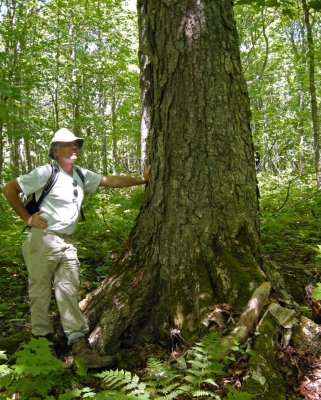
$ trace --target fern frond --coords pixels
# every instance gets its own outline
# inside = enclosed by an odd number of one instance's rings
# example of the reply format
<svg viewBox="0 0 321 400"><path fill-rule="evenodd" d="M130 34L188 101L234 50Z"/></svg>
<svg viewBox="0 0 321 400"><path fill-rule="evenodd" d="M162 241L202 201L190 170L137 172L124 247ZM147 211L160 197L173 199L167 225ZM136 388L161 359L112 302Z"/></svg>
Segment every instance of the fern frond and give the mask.
<svg viewBox="0 0 321 400"><path fill-rule="evenodd" d="M124 370L117 370L113 371L113 370L104 371L101 373L94 375L102 379L111 389L118 389L122 393L127 393L133 396L138 396L138 398L142 400L149 399L149 393L146 388L146 384L140 383L138 375L133 375L129 372Z"/></svg>
<svg viewBox="0 0 321 400"><path fill-rule="evenodd" d="M131 378L131 373L127 371L121 370L115 369L117 370L107 370L100 373L94 375L102 379L106 384L122 381L122 382L126 382L128 381L127 377L130 376Z"/></svg>
<svg viewBox="0 0 321 400"><path fill-rule="evenodd" d="M193 385L198 385L199 383L199 379L197 377L189 375L185 375L183 379L188 382L192 384Z"/></svg>
<svg viewBox="0 0 321 400"><path fill-rule="evenodd" d="M172 369L166 364L155 358L150 358L147 363L147 367L148 369L146 375L150 378L161 380L174 377L174 373Z"/></svg>
<svg viewBox="0 0 321 400"><path fill-rule="evenodd" d="M164 365L164 363L158 359L157 359L153 357L149 358L147 362L147 366L149 370L156 370L163 369Z"/></svg>
<svg viewBox="0 0 321 400"><path fill-rule="evenodd" d="M223 362L213 361L215 362L210 362L206 369L208 375L220 375L224 374L223 367L225 365L221 363Z"/></svg>
<svg viewBox="0 0 321 400"><path fill-rule="evenodd" d="M177 397L181 395L186 392L179 389L177 390L172 392L168 394L163 395L155 394L151 395L150 399L155 400L175 400L179 398Z"/></svg>
<svg viewBox="0 0 321 400"><path fill-rule="evenodd" d="M157 388L157 392L161 393L162 394L171 394L173 390L179 387L180 386L180 382L175 382L170 385L166 386L162 388Z"/></svg>
<svg viewBox="0 0 321 400"><path fill-rule="evenodd" d="M220 397L208 390L197 389L194 387L190 385L182 385L181 387L180 385L181 393L179 394L185 393L193 397L201 397L206 396L206 398L210 398L209 397L220 399Z"/></svg>
<svg viewBox="0 0 321 400"><path fill-rule="evenodd" d="M193 398L196 397L205 397L206 395L207 399L209 397L215 398L216 397L217 399L217 396L213 393L209 391L203 390L196 390L198 391L194 391L191 393L189 394L192 394Z"/></svg>
<svg viewBox="0 0 321 400"><path fill-rule="evenodd" d="M169 400L171 400L176 399L176 398L184 393L184 391L180 389L177 390L172 392L166 395L164 399Z"/></svg>
<svg viewBox="0 0 321 400"><path fill-rule="evenodd" d="M225 346L221 343L219 334L214 332L214 333L207 335L202 338L202 344L206 350L210 359L213 361L216 360L221 360L224 358Z"/></svg>
<svg viewBox="0 0 321 400"><path fill-rule="evenodd" d="M191 366L192 364L193 369L189 369L192 371L196 369L200 370L205 368L209 366L210 364L210 362L206 359L200 361L198 360L189 360L188 362Z"/></svg>
<svg viewBox="0 0 321 400"><path fill-rule="evenodd" d="M126 390L131 391L133 389L137 388L139 385L139 377L136 375L132 376L131 374L129 379L127 375L126 383L127 383L124 387Z"/></svg>
<svg viewBox="0 0 321 400"><path fill-rule="evenodd" d="M190 352L194 354L205 355L207 352L203 343L201 343L203 342L197 343L197 344L191 348Z"/></svg>
<svg viewBox="0 0 321 400"><path fill-rule="evenodd" d="M144 376L146 380L146 384L149 388L149 390L158 393L170 394L180 383L181 379L181 375L176 372L173 368L167 364L159 360L154 358L150 358L147 363L148 369Z"/></svg>
<svg viewBox="0 0 321 400"><path fill-rule="evenodd" d="M212 378L208 378L206 379L201 383L211 384L209 385L211 385L215 387L219 387L219 386Z"/></svg>
<svg viewBox="0 0 321 400"><path fill-rule="evenodd" d="M147 386L141 383L140 384L136 386L128 385L122 388L121 391L125 393L128 392L133 395L137 395L139 396L144 394L147 392L146 387Z"/></svg>
<svg viewBox="0 0 321 400"><path fill-rule="evenodd" d="M181 386L180 384L180 389L184 392L188 393L192 390L192 386L187 384L182 384Z"/></svg>
<svg viewBox="0 0 321 400"><path fill-rule="evenodd" d="M121 392L109 391L104 391L96 394L94 399L97 400L137 400L139 399L135 396L123 394L119 393Z"/></svg>

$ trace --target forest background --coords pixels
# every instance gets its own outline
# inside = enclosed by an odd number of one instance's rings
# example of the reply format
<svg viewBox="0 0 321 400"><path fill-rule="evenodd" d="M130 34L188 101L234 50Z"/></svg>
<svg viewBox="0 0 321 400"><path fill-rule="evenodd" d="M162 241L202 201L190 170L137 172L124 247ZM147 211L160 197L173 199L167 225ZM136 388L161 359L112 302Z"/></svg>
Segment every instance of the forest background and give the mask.
<svg viewBox="0 0 321 400"><path fill-rule="evenodd" d="M81 164L92 170L107 174L140 174L145 149L140 130L141 108L138 60L138 32L136 14L122 1L53 0L49 1L17 0L0 0L0 184L47 162L48 144L53 133L64 125L86 139ZM256 151L256 165L260 196L261 224L261 251L263 256L288 270L290 280L294 271L298 269L314 284L319 280L321 247L320 242L321 204L320 189L320 82L321 44L320 40L321 2L300 0L284 1L241 1L235 2L234 11L238 29L242 62L251 101L253 138ZM111 265L124 248L143 198L143 188L99 192L88 196L84 207L86 222L80 224L78 233L79 253L82 264L82 294L84 295L99 285L106 276ZM1 272L0 315L2 336L28 328L27 278L20 251L23 223L14 215L1 194L0 199L0 260ZM296 300L304 306L306 293L303 285L298 291Z"/></svg>

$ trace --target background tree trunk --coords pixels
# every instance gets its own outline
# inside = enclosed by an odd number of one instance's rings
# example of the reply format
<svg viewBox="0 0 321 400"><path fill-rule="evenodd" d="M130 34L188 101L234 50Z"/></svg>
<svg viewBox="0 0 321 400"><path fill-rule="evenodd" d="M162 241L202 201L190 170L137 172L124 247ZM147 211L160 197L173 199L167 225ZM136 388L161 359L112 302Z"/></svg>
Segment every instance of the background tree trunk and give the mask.
<svg viewBox="0 0 321 400"><path fill-rule="evenodd" d="M150 123L147 151L152 170L142 209L129 241L128 248L116 267L97 291L91 294L83 304L83 308L90 322L92 342L98 347L141 344L147 341L169 340L178 335L189 341L201 332L203 319L215 302L227 302L235 306L244 306L251 294L264 277L260 269L258 203L253 146L250 129L249 99L241 68L235 23L233 18L231 1L207 0L202 2L195 0L165 1L139 0L140 50L144 119Z"/></svg>
<svg viewBox="0 0 321 400"><path fill-rule="evenodd" d="M310 21L309 8L306 0L302 0L303 11L304 13L304 18L307 34L308 51L309 73L309 86L311 102L311 110L314 141L315 164L317 183L317 187L320 188L321 186L321 165L320 142L320 130L318 106L315 79L315 55L314 42L312 30L312 26Z"/></svg>

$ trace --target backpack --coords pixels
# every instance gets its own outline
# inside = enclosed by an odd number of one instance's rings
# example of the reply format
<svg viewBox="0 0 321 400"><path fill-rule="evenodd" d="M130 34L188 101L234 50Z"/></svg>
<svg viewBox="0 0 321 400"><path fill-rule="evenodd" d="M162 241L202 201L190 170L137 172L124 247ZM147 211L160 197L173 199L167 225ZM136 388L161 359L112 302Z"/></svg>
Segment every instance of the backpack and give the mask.
<svg viewBox="0 0 321 400"><path fill-rule="evenodd" d="M38 200L36 200L35 193L31 194L27 199L25 206L29 213L31 215L39 211L40 210L40 206L45 197L51 190L55 184L57 180L59 172L59 167L56 165L51 165L52 170L49 178ZM84 186L84 176L82 172L79 168L75 167L75 169L83 184ZM83 211L81 207L80 212L83 221L85 221L85 217Z"/></svg>

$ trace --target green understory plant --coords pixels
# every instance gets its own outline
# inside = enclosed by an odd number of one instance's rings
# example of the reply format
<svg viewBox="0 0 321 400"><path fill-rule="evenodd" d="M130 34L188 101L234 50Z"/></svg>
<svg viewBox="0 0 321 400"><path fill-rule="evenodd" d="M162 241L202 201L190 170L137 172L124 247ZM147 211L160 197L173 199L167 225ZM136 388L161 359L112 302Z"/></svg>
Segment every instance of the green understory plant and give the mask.
<svg viewBox="0 0 321 400"><path fill-rule="evenodd" d="M6 390L0 393L0 398L11 398L15 392L19 392L21 399L40 398L44 398L48 396L53 388L61 385L66 369L65 364L60 360L53 356L50 342L44 338L34 339L33 337L28 344L24 344L18 352L14 355L15 363L12 365L0 365L0 386Z"/></svg>
<svg viewBox="0 0 321 400"><path fill-rule="evenodd" d="M304 264L304 271L315 269L320 270L320 258L315 256L316 251L320 255L319 244L321 240L320 231L321 211L321 192L315 188L312 175L301 176L296 179L292 176L271 176L267 174L259 174L261 224L260 228L261 238L261 248L263 255L267 255L270 259L274 259L279 263L286 263L292 265L299 265Z"/></svg>
<svg viewBox="0 0 321 400"><path fill-rule="evenodd" d="M166 363L154 358L149 359L146 372L141 380L137 375L124 370L106 371L95 375L103 380L109 390L99 394L99 399L109 399L109 395L113 393L117 390L123 399L156 400L170 400L181 398L178 396L189 396L189 398L213 398L218 400L222 398L214 392L219 386L216 381L217 377L224 374L223 368L225 364L224 349L221 344L218 335L214 333L207 336L189 350L173 364ZM255 398L251 394L239 392L230 386L227 399L240 399L249 400Z"/></svg>
<svg viewBox="0 0 321 400"><path fill-rule="evenodd" d="M60 360L53 354L52 343L44 338L32 339L26 344L22 346L9 361L4 351L0 351L0 360L6 362L0 366L0 399L13 399L16 395L20 400L29 399L36 400L40 399L51 400L71 400L77 398L92 398L96 395L93 388L88 387L88 382L84 386L84 381L92 380L92 375L86 373L82 375L67 368L64 362Z"/></svg>
<svg viewBox="0 0 321 400"><path fill-rule="evenodd" d="M312 296L311 296L313 300L320 301L321 299L321 283L319 282L318 282L312 291Z"/></svg>
<svg viewBox="0 0 321 400"><path fill-rule="evenodd" d="M219 385L216 379L224 373L224 366L227 358L223 356L223 349L218 335L211 333L181 356L171 363L152 358L148 360L146 371L142 377L125 370L111 370L93 374L80 370L73 371L53 355L52 344L44 338L32 339L21 347L8 362L3 351L0 352L0 360L5 361L5 364L0 365L0 399L11 399L17 394L21 400L31 399L60 400L72 400L78 398L91 398L97 400L165 400L189 398L201 398L221 400L220 395L216 393ZM250 400L255 397L247 393L239 391L229 386L226 400ZM97 378L103 381L103 389L97 393ZM102 385L98 383L100 390Z"/></svg>

